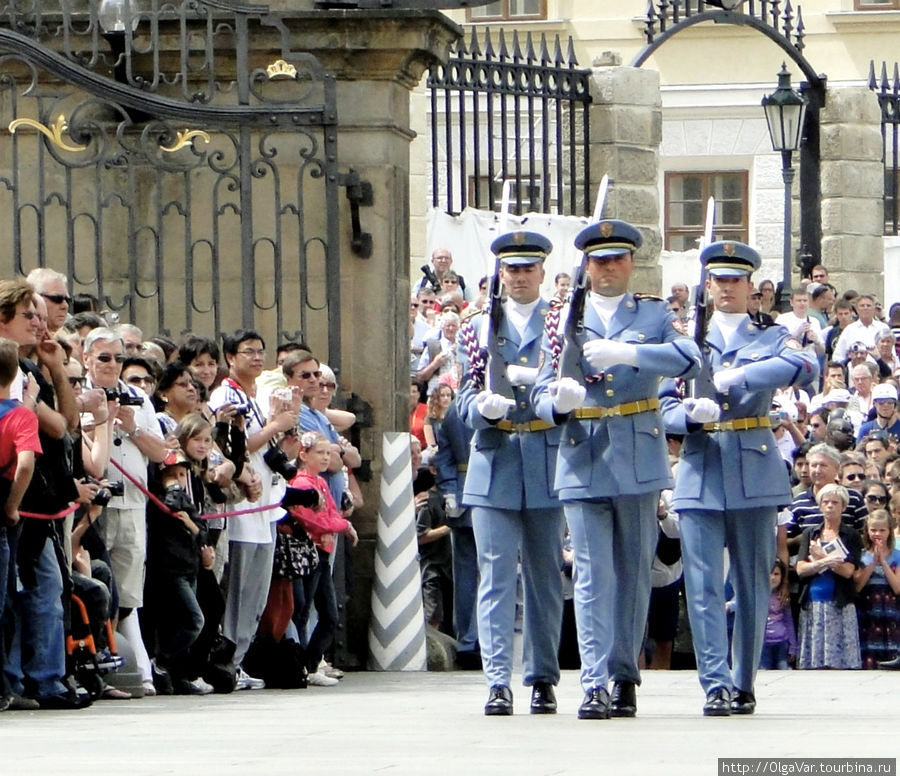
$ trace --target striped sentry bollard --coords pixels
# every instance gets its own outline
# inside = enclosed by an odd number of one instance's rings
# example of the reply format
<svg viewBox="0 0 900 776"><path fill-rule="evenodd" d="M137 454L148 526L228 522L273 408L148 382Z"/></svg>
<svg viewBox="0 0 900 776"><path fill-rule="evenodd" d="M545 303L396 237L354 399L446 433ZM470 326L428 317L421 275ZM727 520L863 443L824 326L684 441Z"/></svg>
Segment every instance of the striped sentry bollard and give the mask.
<svg viewBox="0 0 900 776"><path fill-rule="evenodd" d="M383 434L383 464L380 493L380 506L377 523L377 540L369 638L369 669L385 671L420 671L426 669L426 645L412 483L409 433L389 432Z"/></svg>

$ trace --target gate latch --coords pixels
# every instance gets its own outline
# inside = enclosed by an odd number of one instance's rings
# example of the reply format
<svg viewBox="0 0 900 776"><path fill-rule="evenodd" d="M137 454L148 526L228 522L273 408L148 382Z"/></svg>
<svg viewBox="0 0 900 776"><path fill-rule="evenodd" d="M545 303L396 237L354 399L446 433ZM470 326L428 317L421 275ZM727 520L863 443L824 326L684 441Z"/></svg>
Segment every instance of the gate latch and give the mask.
<svg viewBox="0 0 900 776"><path fill-rule="evenodd" d="M350 203L352 232L351 241L351 247L355 255L361 258L370 258L372 254L372 234L362 231L359 213L360 206L372 206L374 202L373 186L370 182L360 180L359 174L351 167L347 173L338 175L338 185L345 186L347 190L346 195Z"/></svg>

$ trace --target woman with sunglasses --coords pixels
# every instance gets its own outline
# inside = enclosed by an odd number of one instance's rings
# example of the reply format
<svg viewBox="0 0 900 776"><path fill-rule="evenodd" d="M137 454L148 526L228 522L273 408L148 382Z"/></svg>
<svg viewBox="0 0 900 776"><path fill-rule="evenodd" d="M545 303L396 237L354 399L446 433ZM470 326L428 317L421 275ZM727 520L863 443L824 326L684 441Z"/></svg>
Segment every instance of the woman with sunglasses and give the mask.
<svg viewBox="0 0 900 776"><path fill-rule="evenodd" d="M889 497L886 485L878 480L867 479L861 484L860 489L868 514L880 509L882 510L887 508Z"/></svg>
<svg viewBox="0 0 900 776"><path fill-rule="evenodd" d="M192 375L188 367L180 362L175 362L166 365L153 397L157 410L157 416L163 433L167 435L172 433L179 422L187 415L199 409L198 392Z"/></svg>

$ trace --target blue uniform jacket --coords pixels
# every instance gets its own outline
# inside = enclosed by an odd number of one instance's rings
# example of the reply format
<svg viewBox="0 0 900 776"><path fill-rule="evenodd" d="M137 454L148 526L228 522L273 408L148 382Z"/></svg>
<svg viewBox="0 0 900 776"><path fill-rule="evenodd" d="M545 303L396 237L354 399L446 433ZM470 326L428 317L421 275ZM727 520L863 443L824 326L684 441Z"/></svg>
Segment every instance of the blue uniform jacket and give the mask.
<svg viewBox="0 0 900 776"><path fill-rule="evenodd" d="M438 430L436 439L438 448L432 460L436 471L436 480L438 488L442 495L454 494L459 504L463 504L463 486L473 432L461 421L455 402L448 409ZM446 518L449 525L466 525L471 527L471 518L467 510L464 518Z"/></svg>
<svg viewBox="0 0 900 776"><path fill-rule="evenodd" d="M673 487L661 415L657 410L597 419L580 419L555 413L546 387L556 378L549 335L544 337L544 361L532 397L538 415L546 421L563 425L554 485L562 500L585 500L646 493ZM700 362L699 350L695 343L675 328L674 317L663 302L655 299L638 299L626 293L606 328L589 301L585 305L583 324L578 336L580 345L589 340L605 338L637 345L638 367L620 365L609 367L599 379L584 379L595 371L582 356L581 375L563 375L577 379L587 387L584 407L609 407L657 397L661 376L690 378L698 371ZM569 308L563 308L559 326L565 326Z"/></svg>
<svg viewBox="0 0 900 776"><path fill-rule="evenodd" d="M741 431L706 432L700 424L688 421L673 382L662 386L661 395L667 431L686 434L682 449L673 501L674 509L701 509L717 511L789 504L792 500L788 474L771 429L763 427ZM704 358L708 358L713 374L723 369L744 367L746 386L733 386L727 394L717 393L715 397L721 408L720 421L768 416L774 390L780 387L806 383L815 378L818 368L815 355L802 350L785 327L777 325L765 327L753 323L748 319L736 331L727 349L716 323L711 320L705 341Z"/></svg>
<svg viewBox="0 0 900 776"><path fill-rule="evenodd" d="M553 493L552 487L560 429L554 428L543 431L506 432L496 428L496 422L487 421L477 410L474 399L483 387L468 374L457 398L459 413L466 425L475 431L471 446L463 499L465 506L482 506L512 510L527 508L556 508L560 506ZM533 312L522 338L504 315L498 334L498 351L506 363L527 367L538 367L541 356L541 339L549 304L541 299ZM510 409L505 419L517 423L535 420L536 416L529 400L531 385L512 385L516 406ZM486 317L478 315L469 320L476 338Z"/></svg>

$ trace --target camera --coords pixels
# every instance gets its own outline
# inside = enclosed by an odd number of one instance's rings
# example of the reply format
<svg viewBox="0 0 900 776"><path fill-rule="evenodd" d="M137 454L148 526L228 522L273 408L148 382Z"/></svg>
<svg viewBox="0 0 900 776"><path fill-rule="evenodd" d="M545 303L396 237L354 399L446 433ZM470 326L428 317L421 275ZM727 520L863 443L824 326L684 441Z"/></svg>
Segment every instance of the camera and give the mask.
<svg viewBox="0 0 900 776"><path fill-rule="evenodd" d="M263 456L266 465L274 472L280 475L286 480L291 481L297 474L298 468L278 446L270 446Z"/></svg>
<svg viewBox="0 0 900 776"><path fill-rule="evenodd" d="M441 284L430 265L426 264L420 268L422 272L435 294L440 294L442 290Z"/></svg>
<svg viewBox="0 0 900 776"><path fill-rule="evenodd" d="M121 481L104 483L91 477L86 477L81 481L98 485L99 489L91 502L94 505L105 507L113 496L122 496L124 493L124 483Z"/></svg>
<svg viewBox="0 0 900 776"><path fill-rule="evenodd" d="M105 395L107 401L118 401L120 406L143 406L143 398L134 396L127 391L122 391L112 388L103 388Z"/></svg>
<svg viewBox="0 0 900 776"><path fill-rule="evenodd" d="M346 512L354 507L354 503L352 495L349 491L343 491L341 498L340 508L342 512Z"/></svg>
<svg viewBox="0 0 900 776"><path fill-rule="evenodd" d="M234 411L235 415L246 417L250 411L250 407L249 403L240 404L234 405Z"/></svg>

